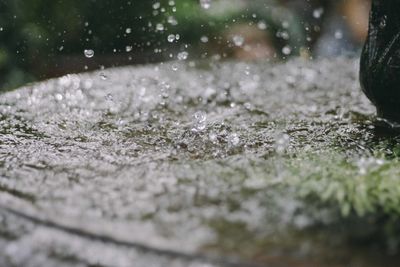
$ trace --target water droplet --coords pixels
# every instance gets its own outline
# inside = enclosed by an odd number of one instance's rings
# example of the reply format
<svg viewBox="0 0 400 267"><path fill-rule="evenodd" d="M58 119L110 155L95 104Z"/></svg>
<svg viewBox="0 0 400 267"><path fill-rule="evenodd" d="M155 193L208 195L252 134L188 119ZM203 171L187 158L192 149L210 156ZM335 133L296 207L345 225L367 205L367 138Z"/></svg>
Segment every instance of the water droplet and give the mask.
<svg viewBox="0 0 400 267"><path fill-rule="evenodd" d="M285 153L290 144L290 136L286 134L282 134L276 138L275 145L275 150L277 154L281 154L281 155Z"/></svg>
<svg viewBox="0 0 400 267"><path fill-rule="evenodd" d="M267 29L267 25L265 21L259 21L257 25L258 29L262 30L266 30Z"/></svg>
<svg viewBox="0 0 400 267"><path fill-rule="evenodd" d="M126 50L125 48L126 52L131 52L133 48L132 46L126 46Z"/></svg>
<svg viewBox="0 0 400 267"><path fill-rule="evenodd" d="M385 28L387 24L387 17L388 16L384 15L381 20L379 26L381 29Z"/></svg>
<svg viewBox="0 0 400 267"><path fill-rule="evenodd" d="M160 2L157 2L153 4L153 9L159 9L161 5Z"/></svg>
<svg viewBox="0 0 400 267"><path fill-rule="evenodd" d="M112 103L113 99L113 95L111 94L107 94L105 97L105 98L107 101L111 101Z"/></svg>
<svg viewBox="0 0 400 267"><path fill-rule="evenodd" d="M210 40L209 39L207 36L203 36L200 38L201 42L206 43Z"/></svg>
<svg viewBox="0 0 400 267"><path fill-rule="evenodd" d="M282 49L282 53L285 55L290 55L292 52L292 50L290 46L288 45L284 46Z"/></svg>
<svg viewBox="0 0 400 267"><path fill-rule="evenodd" d="M201 131L205 129L206 127L207 114L203 111L198 111L193 115L195 122L195 128L191 130L196 131Z"/></svg>
<svg viewBox="0 0 400 267"><path fill-rule="evenodd" d="M276 33L276 36L279 38L285 39L283 40L288 40L290 39L290 35L289 32L280 30Z"/></svg>
<svg viewBox="0 0 400 267"><path fill-rule="evenodd" d="M244 40L245 41L243 36L239 35L234 35L232 39L235 45L240 47L241 46L244 44Z"/></svg>
<svg viewBox="0 0 400 267"><path fill-rule="evenodd" d="M175 41L175 37L176 38L174 34L170 34L170 36L169 34L167 38L168 42L170 42L171 43Z"/></svg>
<svg viewBox="0 0 400 267"><path fill-rule="evenodd" d="M59 94L56 94L55 97L57 101L61 101L63 99L63 95Z"/></svg>
<svg viewBox="0 0 400 267"><path fill-rule="evenodd" d="M124 31L128 34L130 34L132 32L131 28L128 28Z"/></svg>
<svg viewBox="0 0 400 267"><path fill-rule="evenodd" d="M324 8L320 7L321 8L314 9L313 12L313 17L317 19L321 18L321 16L322 16L324 12Z"/></svg>
<svg viewBox="0 0 400 267"><path fill-rule="evenodd" d="M169 16L167 20L168 23L174 26L178 25L178 22L175 17L171 16Z"/></svg>
<svg viewBox="0 0 400 267"><path fill-rule="evenodd" d="M342 39L343 37L343 32L341 30L337 30L334 35L336 39Z"/></svg>
<svg viewBox="0 0 400 267"><path fill-rule="evenodd" d="M249 74L250 76L250 70L249 66L246 66L245 69L244 73L248 76Z"/></svg>
<svg viewBox="0 0 400 267"><path fill-rule="evenodd" d="M253 105L249 102L248 102L244 103L244 105L245 109L251 111L253 109Z"/></svg>
<svg viewBox="0 0 400 267"><path fill-rule="evenodd" d="M177 71L178 70L178 66L175 64L173 64L172 67L171 67L173 71Z"/></svg>
<svg viewBox="0 0 400 267"><path fill-rule="evenodd" d="M209 138L211 142L215 144L218 143L218 135L215 133L211 132L209 135Z"/></svg>
<svg viewBox="0 0 400 267"><path fill-rule="evenodd" d="M100 78L103 80L107 80L108 78L105 73L101 72L100 74Z"/></svg>
<svg viewBox="0 0 400 267"><path fill-rule="evenodd" d="M93 84L93 80L91 79L84 79L86 80L82 80L81 87L82 85L82 88L87 90L92 88Z"/></svg>
<svg viewBox="0 0 400 267"><path fill-rule="evenodd" d="M287 21L285 19L282 23L282 27L285 29L288 29L290 25L291 24Z"/></svg>
<svg viewBox="0 0 400 267"><path fill-rule="evenodd" d="M88 58L92 58L94 55L94 50L90 49L85 49L84 52L85 57Z"/></svg>
<svg viewBox="0 0 400 267"><path fill-rule="evenodd" d="M194 116L194 117L198 123L200 123L205 122L207 118L207 114L206 113L202 111L199 111L195 113Z"/></svg>
<svg viewBox="0 0 400 267"><path fill-rule="evenodd" d="M237 133L233 133L229 135L228 138L228 143L230 146L234 146L234 147L239 145L240 143L240 139Z"/></svg>
<svg viewBox="0 0 400 267"><path fill-rule="evenodd" d="M211 6L211 0L200 0L200 4L203 9L209 9Z"/></svg>
<svg viewBox="0 0 400 267"><path fill-rule="evenodd" d="M189 54L188 52L184 51L179 53L178 52L177 59L182 61L187 59Z"/></svg>
<svg viewBox="0 0 400 267"><path fill-rule="evenodd" d="M164 31L164 25L162 23L158 23L156 26L156 30L159 31Z"/></svg>

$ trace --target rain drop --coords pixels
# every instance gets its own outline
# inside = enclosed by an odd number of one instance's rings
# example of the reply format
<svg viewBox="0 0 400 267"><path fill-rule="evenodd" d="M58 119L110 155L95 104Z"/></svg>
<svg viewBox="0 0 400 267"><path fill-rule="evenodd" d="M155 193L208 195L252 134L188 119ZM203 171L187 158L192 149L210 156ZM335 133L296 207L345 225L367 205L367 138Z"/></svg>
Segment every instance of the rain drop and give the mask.
<svg viewBox="0 0 400 267"><path fill-rule="evenodd" d="M179 53L178 52L177 59L182 61L187 59L189 54L188 52L184 51Z"/></svg>
<svg viewBox="0 0 400 267"><path fill-rule="evenodd" d="M108 77L107 77L105 73L101 72L100 74L100 78L103 80L107 80Z"/></svg>
<svg viewBox="0 0 400 267"><path fill-rule="evenodd" d="M94 55L94 50L90 49L85 49L84 52L85 57L88 58L92 58Z"/></svg>
<svg viewBox="0 0 400 267"><path fill-rule="evenodd" d="M131 47L133 46L126 46L126 50L125 48L126 52L131 52L133 48Z"/></svg>
<svg viewBox="0 0 400 267"><path fill-rule="evenodd" d="M205 122L207 117L206 113L202 111L199 111L194 114L194 119L195 117L196 122L201 123Z"/></svg>
<svg viewBox="0 0 400 267"><path fill-rule="evenodd" d="M337 30L334 35L336 39L342 39L343 37L343 32L341 30Z"/></svg>
<svg viewBox="0 0 400 267"><path fill-rule="evenodd" d="M321 6L320 8L318 8L314 10L313 11L313 17L317 19L321 18L322 14L323 16L324 10Z"/></svg>
<svg viewBox="0 0 400 267"><path fill-rule="evenodd" d="M240 35L234 35L232 39L235 45L239 47L243 45L244 43L244 37Z"/></svg>
<svg viewBox="0 0 400 267"><path fill-rule="evenodd" d="M230 146L234 146L234 147L239 145L240 143L240 139L237 133L233 133L231 134L230 134L228 138L228 142Z"/></svg>
<svg viewBox="0 0 400 267"><path fill-rule="evenodd" d="M209 40L210 39L206 36L202 36L200 40L201 40L202 43L207 43Z"/></svg>
<svg viewBox="0 0 400 267"><path fill-rule="evenodd" d="M168 20L168 23L174 26L178 25L178 22L175 17L171 16L169 16L167 22Z"/></svg>
<svg viewBox="0 0 400 267"><path fill-rule="evenodd" d="M193 115L195 122L194 120L195 128L191 130L195 131L201 131L205 129L206 127L207 114L203 111L198 111Z"/></svg>
<svg viewBox="0 0 400 267"><path fill-rule="evenodd" d="M290 136L286 134L281 134L283 135L279 135L276 137L275 146L275 150L277 154L281 155L285 153L289 147L290 145Z"/></svg>
<svg viewBox="0 0 400 267"><path fill-rule="evenodd" d="M159 9L161 5L160 2L157 2L153 4L153 9Z"/></svg>
<svg viewBox="0 0 400 267"><path fill-rule="evenodd" d="M387 24L387 17L388 16L384 15L381 20L379 26L381 29L385 28Z"/></svg>
<svg viewBox="0 0 400 267"><path fill-rule="evenodd" d="M167 38L168 42L170 42L171 43L175 41L175 35L174 34L170 34L170 36L169 34Z"/></svg>
<svg viewBox="0 0 400 267"><path fill-rule="evenodd" d="M291 47L288 45L284 46L282 49L282 53L285 55L290 55L292 51Z"/></svg>
<svg viewBox="0 0 400 267"><path fill-rule="evenodd" d="M259 21L257 25L258 29L262 30L266 30L267 29L267 25L265 21Z"/></svg>
<svg viewBox="0 0 400 267"><path fill-rule="evenodd" d="M55 94L57 95L55 97L57 101L61 101L63 99L63 95L59 94Z"/></svg>
<svg viewBox="0 0 400 267"><path fill-rule="evenodd" d="M113 95L111 94L107 94L105 97L105 99L112 102L113 100Z"/></svg>
<svg viewBox="0 0 400 267"><path fill-rule="evenodd" d="M164 25L160 23L159 22L156 26L156 30L159 31L164 31Z"/></svg>
<svg viewBox="0 0 400 267"><path fill-rule="evenodd" d="M200 4L203 9L209 9L211 6L211 0L200 0Z"/></svg>

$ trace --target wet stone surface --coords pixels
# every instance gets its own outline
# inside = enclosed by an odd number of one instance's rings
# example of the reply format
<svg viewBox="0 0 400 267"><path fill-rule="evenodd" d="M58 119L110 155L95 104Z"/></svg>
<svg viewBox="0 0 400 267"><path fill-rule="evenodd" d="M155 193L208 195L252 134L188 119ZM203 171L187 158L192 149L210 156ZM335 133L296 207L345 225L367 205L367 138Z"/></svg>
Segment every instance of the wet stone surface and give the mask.
<svg viewBox="0 0 400 267"><path fill-rule="evenodd" d="M396 185L400 173L396 135L377 133L375 110L361 92L357 81L358 61L349 59L309 62L298 59L284 64L252 63L170 63L159 65L113 69L87 74L71 75L33 85L0 96L0 266L202 266L359 266L396 266L398 240L395 227L400 204L400 190Z"/></svg>

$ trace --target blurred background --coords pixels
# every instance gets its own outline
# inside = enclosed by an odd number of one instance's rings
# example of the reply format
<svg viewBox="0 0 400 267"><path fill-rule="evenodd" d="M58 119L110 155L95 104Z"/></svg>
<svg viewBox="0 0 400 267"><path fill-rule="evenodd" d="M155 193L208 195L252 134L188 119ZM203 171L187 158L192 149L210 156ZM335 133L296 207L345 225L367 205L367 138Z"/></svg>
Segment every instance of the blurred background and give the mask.
<svg viewBox="0 0 400 267"><path fill-rule="evenodd" d="M311 60L319 57L358 56L366 35L368 23L369 0L117 0L0 0L0 91L10 90L26 83L67 74L116 66L142 64L174 60L262 60L279 61L298 56Z"/></svg>

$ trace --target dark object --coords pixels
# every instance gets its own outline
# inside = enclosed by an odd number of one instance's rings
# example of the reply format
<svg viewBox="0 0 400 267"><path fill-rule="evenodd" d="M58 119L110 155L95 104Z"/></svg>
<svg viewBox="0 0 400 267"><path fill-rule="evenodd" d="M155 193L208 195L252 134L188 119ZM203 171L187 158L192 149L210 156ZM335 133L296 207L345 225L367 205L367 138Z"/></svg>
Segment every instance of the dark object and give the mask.
<svg viewBox="0 0 400 267"><path fill-rule="evenodd" d="M396 122L400 122L400 12L400 0L372 0L368 37L363 50L361 58L360 78L362 89L366 95L375 105L379 116L385 119Z"/></svg>

